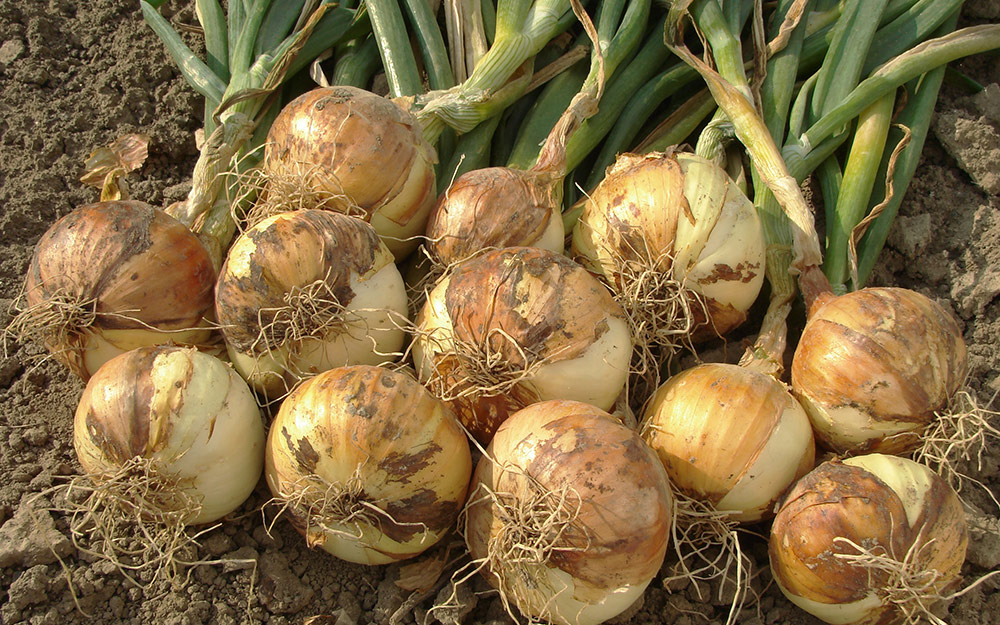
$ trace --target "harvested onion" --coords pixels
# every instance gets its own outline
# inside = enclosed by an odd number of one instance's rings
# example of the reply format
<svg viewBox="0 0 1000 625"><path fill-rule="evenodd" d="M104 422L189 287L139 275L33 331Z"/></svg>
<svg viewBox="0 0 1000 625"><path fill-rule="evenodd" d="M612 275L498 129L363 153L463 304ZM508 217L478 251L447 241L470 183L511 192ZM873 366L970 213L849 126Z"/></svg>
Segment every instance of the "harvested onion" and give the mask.
<svg viewBox="0 0 1000 625"><path fill-rule="evenodd" d="M267 181L266 210L294 208L325 208L351 214L369 221L398 260L414 249L418 243L414 237L423 234L429 212L435 200L434 150L423 138L422 130L410 113L389 99L350 86L333 86L309 91L286 105L275 119L267 138L263 167Z"/></svg>
<svg viewBox="0 0 1000 625"><path fill-rule="evenodd" d="M380 564L411 557L429 548L451 528L464 501L472 466L468 441L447 407L407 375L376 367L355 366L331 369L305 382L284 401L270 431L266 456L266 477L271 490L311 546L318 546L343 559L366 564Z"/></svg>
<svg viewBox="0 0 1000 625"><path fill-rule="evenodd" d="M139 201L107 201L79 207L53 224L38 242L28 270L25 289L26 306L11 327L18 334L39 337L56 358L85 381L112 357L138 347L167 343L198 344L210 337L202 317L211 311L215 272L208 253L194 233L165 213Z"/></svg>
<svg viewBox="0 0 1000 625"><path fill-rule="evenodd" d="M434 287L418 317L413 356L420 377L436 395L450 402L463 425L484 445L509 413L541 399L569 399L591 403L602 409L610 409L626 383L632 347L631 337L621 309L601 283L580 266L564 256L539 248L517 247L490 251L459 264Z"/></svg>
<svg viewBox="0 0 1000 625"><path fill-rule="evenodd" d="M122 491L121 507L129 513L154 519L171 518L183 524L205 524L219 519L242 505L257 484L263 467L265 432L255 399L243 379L221 360L191 348L161 346L140 348L115 357L100 368L88 382L76 412L74 426L74 447L84 471L101 486Z"/></svg>
<svg viewBox="0 0 1000 625"><path fill-rule="evenodd" d="M634 431L592 405L570 401L542 401L519 411L501 425L475 471L466 517L465 534L470 552L508 607L512 603L525 615L554 623L579 625L598 624L624 611L640 597L663 563L670 533L672 500L666 474L656 456Z"/></svg>
<svg viewBox="0 0 1000 625"><path fill-rule="evenodd" d="M658 453L674 486L688 496L707 503L734 521L751 522L772 517L775 502L794 482L813 468L815 456L813 433L804 410L781 382L770 376L746 367L719 363L711 363L694 367L674 376L657 389L647 404L643 416L643 438Z"/></svg>
<svg viewBox="0 0 1000 625"><path fill-rule="evenodd" d="M966 348L958 325L950 314L932 300L911 290L895 288L867 288L837 297L830 294L822 295L811 308L809 318L794 355L791 372L793 391L807 410L820 442L839 453L861 453L872 451L899 454L918 446L920 435L939 411L947 408L950 399L959 389L967 373Z"/></svg>
<svg viewBox="0 0 1000 625"><path fill-rule="evenodd" d="M690 153L652 153L644 155L622 154L589 196L573 232L572 247L573 256L608 283L627 312L634 318L633 325L645 328L636 339L638 344L673 345L684 341L676 335L707 337L723 335L743 322L763 283L765 248L761 226L754 207L723 169L707 160Z"/></svg>
<svg viewBox="0 0 1000 625"><path fill-rule="evenodd" d="M378 364L394 360L405 339L402 328L407 309L405 288L391 253L369 224L350 216L324 210L307 210L273 215L242 234L232 246L220 274L216 290L217 315L235 368L257 389L274 398L284 393L300 379L331 368L352 364Z"/></svg>
<svg viewBox="0 0 1000 625"><path fill-rule="evenodd" d="M872 454L822 464L802 479L789 494L773 522L769 549L772 572L782 591L795 604L824 621L840 625L894 622L905 617L909 623L926 614L941 595L958 580L968 541L962 503L944 480L922 465L901 457Z"/></svg>

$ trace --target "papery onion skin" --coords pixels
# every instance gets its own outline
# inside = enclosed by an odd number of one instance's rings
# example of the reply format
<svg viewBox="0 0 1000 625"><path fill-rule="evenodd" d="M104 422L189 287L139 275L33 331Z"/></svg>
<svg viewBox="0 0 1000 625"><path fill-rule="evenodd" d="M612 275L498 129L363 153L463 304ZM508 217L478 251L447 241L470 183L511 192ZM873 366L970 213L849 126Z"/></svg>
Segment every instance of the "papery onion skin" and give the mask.
<svg viewBox="0 0 1000 625"><path fill-rule="evenodd" d="M105 362L117 355L138 347L167 343L197 344L207 340L210 334L203 321L204 314L211 313L215 273L210 256L196 235L174 218L142 202L134 201L108 201L81 206L54 223L39 240L27 272L25 291L27 305L34 308L59 298L81 305L98 313L93 324L83 328L65 328L64 342L45 341L54 356L85 381Z"/></svg>
<svg viewBox="0 0 1000 625"><path fill-rule="evenodd" d="M412 115L393 101L364 90L345 85L312 89L285 106L272 124L265 147L263 168L267 176L296 180L325 199L322 207L361 216L375 227L398 260L417 247L414 237L423 233L429 212L435 201L434 149L424 140L421 128Z"/></svg>
<svg viewBox="0 0 1000 625"><path fill-rule="evenodd" d="M234 243L221 270L216 290L216 311L234 366L259 390L272 397L282 394L300 377L334 367L352 364L377 364L392 361L405 340L402 328L407 312L405 288L391 253L368 224L354 217L323 210L303 210L272 216L242 234ZM286 340L277 330L262 342L262 326L268 326L281 311L290 311L287 296L317 283L323 287L322 298L336 300L352 321L345 327L330 327ZM342 311L330 310L323 317L347 319Z"/></svg>
<svg viewBox="0 0 1000 625"><path fill-rule="evenodd" d="M632 347L631 337L621 309L604 286L580 266L564 256L540 248L514 247L488 252L460 263L433 288L417 320L418 333L412 354L420 377L440 396L442 384L459 390L470 376L465 364L454 355L456 341L468 345L486 345L502 360L531 372L505 393L476 393L449 400L462 424L484 445L499 425L512 412L538 400L567 399L591 403L602 409L610 409L626 383Z"/></svg>
<svg viewBox="0 0 1000 625"><path fill-rule="evenodd" d="M285 501L294 500L304 477L313 476L326 485L344 485L356 476L363 490L357 496L384 511L373 525L359 520L357 526L346 522L340 529L348 533L360 533L358 540L325 529L315 522L311 523L293 506L287 513L311 546L319 546L342 559L365 564L383 564L411 557L434 545L453 525L465 498L472 466L468 441L446 405L438 400L408 375L383 368L359 365L332 369L305 382L285 400L270 429L266 457L266 478L273 495Z"/></svg>
<svg viewBox="0 0 1000 625"><path fill-rule="evenodd" d="M438 199L429 217L426 234L428 251L436 261L446 266L465 259L486 249L519 246L535 246L558 253L563 252L565 233L560 213L562 190L561 180L552 181L552 175L501 167L492 167L469 171L458 177Z"/></svg>
<svg viewBox="0 0 1000 625"><path fill-rule="evenodd" d="M896 607L882 600L888 576L880 570L852 565L834 554L857 555L857 549L834 539L846 539L867 549L883 551L893 559L902 562L916 543L912 573L924 574L935 569L940 575L933 592L942 594L958 581L968 542L962 502L944 480L922 465L901 457L870 453L842 461L827 461L808 474L792 489L773 522L769 546L771 568L779 587L790 600L826 622L840 624L873 624L894 622L902 618Z"/></svg>
<svg viewBox="0 0 1000 625"><path fill-rule="evenodd" d="M815 447L811 427L804 410L780 382L770 376L742 366L720 363L708 363L685 370L663 383L648 401L643 416L643 438L659 455L674 486L693 498L710 503L734 521L753 522L772 517L775 503L787 489L815 465Z"/></svg>
<svg viewBox="0 0 1000 625"><path fill-rule="evenodd" d="M823 445L841 454L875 452L901 454L915 447L923 430L948 403L964 382L968 369L966 347L958 324L945 309L932 300L914 291L897 288L868 288L819 301L812 309L794 355L791 372L793 390L809 414L818 438Z"/></svg>
<svg viewBox="0 0 1000 625"><path fill-rule="evenodd" d="M753 205L723 170L709 161L693 154L664 152L643 155L622 154L589 196L573 233L572 256L604 279L617 292L630 277L621 273L622 262L634 262L668 274L687 289L703 296L707 319L700 305L693 307L694 338L709 338L725 334L742 323L760 291L764 277L765 248L762 228Z"/></svg>
<svg viewBox="0 0 1000 625"><path fill-rule="evenodd" d="M665 556L671 526L672 500L668 479L657 457L635 432L604 411L583 402L554 400L539 402L517 412L501 425L474 473L465 526L466 541L473 558L489 563L482 573L527 615L555 623L581 625L600 623L627 609L640 595L659 570ZM523 562L489 559L489 543L505 526L504 514L487 493L492 492L510 501L532 496L532 483L555 494L565 490L568 505L579 509L553 545L541 575ZM546 592L545 583L567 588L555 598ZM504 567L502 585L496 566Z"/></svg>
<svg viewBox="0 0 1000 625"><path fill-rule="evenodd" d="M177 482L177 486L200 504L200 510L185 521L190 525L216 521L240 506L254 490L263 469L265 433L257 404L245 381L223 361L189 347L159 346L136 349L117 356L100 368L88 382L75 414L74 446L84 471L99 480L101 475L113 475L133 457L149 460L156 471Z"/></svg>

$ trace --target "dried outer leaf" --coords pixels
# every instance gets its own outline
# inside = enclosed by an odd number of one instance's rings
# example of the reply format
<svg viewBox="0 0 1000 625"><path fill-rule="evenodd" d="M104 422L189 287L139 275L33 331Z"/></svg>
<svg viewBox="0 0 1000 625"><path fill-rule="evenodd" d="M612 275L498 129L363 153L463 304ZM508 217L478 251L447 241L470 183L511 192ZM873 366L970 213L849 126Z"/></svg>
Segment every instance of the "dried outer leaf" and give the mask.
<svg viewBox="0 0 1000 625"><path fill-rule="evenodd" d="M90 154L85 163L85 172L80 180L85 184L101 189L101 201L108 201L128 199L127 185L124 180L124 176L142 166L148 156L148 146L151 140L148 135L138 134L129 134L120 137L107 146L99 148Z"/></svg>

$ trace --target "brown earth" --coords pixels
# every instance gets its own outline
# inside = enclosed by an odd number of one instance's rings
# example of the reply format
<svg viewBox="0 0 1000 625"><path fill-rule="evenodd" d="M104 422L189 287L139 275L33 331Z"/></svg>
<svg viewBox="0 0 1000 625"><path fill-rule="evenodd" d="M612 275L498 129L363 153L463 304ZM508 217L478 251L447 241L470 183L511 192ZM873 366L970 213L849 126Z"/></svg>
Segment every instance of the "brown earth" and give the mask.
<svg viewBox="0 0 1000 625"><path fill-rule="evenodd" d="M308 547L288 524L279 522L272 536L265 531L258 509L267 496L263 485L232 519L202 536L199 557L239 561L195 567L187 584L160 582L140 588L104 562L80 554L67 542L65 517L38 510L51 502L36 496L78 470L71 442L71 419L82 384L54 361L38 364L39 346L13 342L0 357L0 620L8 624L121 623L187 625L206 623L302 623L313 615L326 615L325 623L385 623L408 596L395 583L400 567L365 567L346 564ZM132 131L151 135L150 160L132 179L132 196L158 206L183 197L196 152L194 132L200 125L201 99L187 87L139 15L134 0L6 0L0 4L0 307L0 326L9 323L8 308L18 292L35 242L53 220L98 196L79 182L82 162L93 149ZM963 327L971 358L970 387L983 402L1000 392L1000 64L997 55L985 55L960 63L960 68L989 88L975 98L947 85L937 108L932 134L873 283L910 287L935 298L953 310ZM656 579L639 608L620 622L634 624L723 622L726 611L704 584L672 585L669 591ZM984 519L999 514L982 490L966 490L973 513L973 538L964 574L972 579L1000 566L1000 525ZM953 625L1000 623L1000 581L993 579L953 601L946 619ZM779 595L765 570L758 580L767 587L760 602L740 615L740 624L818 624ZM461 593L460 609L438 615L446 622L507 623L500 603L479 580ZM1000 442L993 441L973 475L1000 496ZM994 0L966 3L966 24L1000 19ZM747 547L759 565L767 565L762 542L750 539ZM173 16L174 21L194 23L193 9L187 7Z"/></svg>

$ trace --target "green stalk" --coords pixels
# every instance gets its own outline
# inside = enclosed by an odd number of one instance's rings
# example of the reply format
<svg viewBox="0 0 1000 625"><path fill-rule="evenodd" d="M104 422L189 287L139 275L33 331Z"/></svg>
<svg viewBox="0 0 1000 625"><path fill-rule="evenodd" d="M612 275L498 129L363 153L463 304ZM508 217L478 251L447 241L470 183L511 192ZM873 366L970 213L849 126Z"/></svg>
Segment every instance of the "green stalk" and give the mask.
<svg viewBox="0 0 1000 625"><path fill-rule="evenodd" d="M455 81L444 40L427 0L405 0L405 5L423 54L424 65L431 89L445 89L454 85Z"/></svg>
<svg viewBox="0 0 1000 625"><path fill-rule="evenodd" d="M879 30L862 70L862 75L867 76L880 65L910 48L930 35L961 7L964 0L919 0L898 16L889 24Z"/></svg>
<svg viewBox="0 0 1000 625"><path fill-rule="evenodd" d="M718 108L708 89L704 89L684 102L655 128L638 144L631 151L638 153L645 153L655 151L664 151L680 144L691 135L702 122ZM592 188L600 181L599 177L588 178L588 186L592 181L593 185L586 188ZM597 174L596 168L591 174Z"/></svg>
<svg viewBox="0 0 1000 625"><path fill-rule="evenodd" d="M364 0L369 14L381 57L391 96L398 97L416 95L423 92L423 86L409 40L399 3L395 0Z"/></svg>
<svg viewBox="0 0 1000 625"><path fill-rule="evenodd" d="M895 100L895 92L890 92L875 102L861 114L835 202L832 212L828 211L826 228L827 238L824 269L835 293L844 293L849 276L848 263L848 245L853 230L864 217L874 185L879 163L884 151Z"/></svg>
<svg viewBox="0 0 1000 625"><path fill-rule="evenodd" d="M337 59L333 77L333 84L352 86L367 89L377 71L381 70L381 61L376 41L372 35L360 41L355 41L345 53Z"/></svg>

